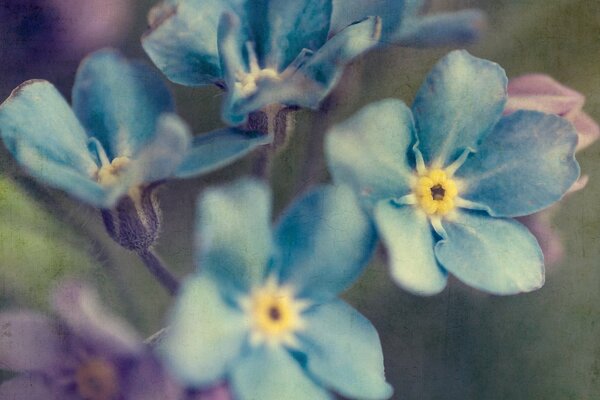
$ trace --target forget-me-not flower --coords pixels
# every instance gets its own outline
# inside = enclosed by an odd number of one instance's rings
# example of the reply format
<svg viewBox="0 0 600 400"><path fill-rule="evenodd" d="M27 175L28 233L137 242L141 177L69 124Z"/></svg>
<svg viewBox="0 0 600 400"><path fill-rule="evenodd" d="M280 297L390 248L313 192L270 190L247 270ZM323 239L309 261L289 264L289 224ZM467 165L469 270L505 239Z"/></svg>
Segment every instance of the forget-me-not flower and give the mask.
<svg viewBox="0 0 600 400"><path fill-rule="evenodd" d="M148 55L170 80L188 86L215 84L227 90L222 113L225 121L231 124L241 124L250 112L268 109L272 113L285 106L297 106L315 108L339 80L344 67L350 60L377 45L381 29L379 17L365 16L359 21L348 21L335 35L330 36L332 0L261 1L239 0L166 0L154 8L149 16L151 29L142 39L143 46Z"/></svg>
<svg viewBox="0 0 600 400"><path fill-rule="evenodd" d="M419 294L436 294L445 288L448 272L473 287L496 294L511 294L535 290L544 284L544 270L542 253L535 239L526 228L511 218L534 213L558 201L579 177L579 167L574 157L577 135L571 124L558 116L532 111L519 111L509 116L502 116L505 107L507 79L503 69L494 63L476 58L463 51L455 51L443 58L431 71L417 94L411 110L400 100L385 100L366 107L355 116L330 130L326 146L330 167L335 181L352 185L372 214L380 236L387 248L393 278L403 288Z"/></svg>
<svg viewBox="0 0 600 400"><path fill-rule="evenodd" d="M52 304L60 318L55 320L44 315L29 311L7 311L0 313L0 369L7 369L21 374L0 384L0 398L8 400L180 400L182 394L180 389L168 375L159 362L142 340L125 322L108 313L100 303L97 294L88 287L77 282L64 282L54 291Z"/></svg>
<svg viewBox="0 0 600 400"><path fill-rule="evenodd" d="M241 180L227 187L207 190L199 203L198 248L199 273L183 284L170 320L170 330L161 345L161 352L173 374L191 387L200 387L227 380L235 400L266 400L333 399L330 389L348 398L383 399L391 397L391 389L385 380L382 352L377 332L367 319L336 296L356 280L371 255L375 240L373 228L349 188L320 188L301 198L286 212L272 232L270 193L265 184L250 180Z"/></svg>
<svg viewBox="0 0 600 400"><path fill-rule="evenodd" d="M333 0L332 32L336 32L352 22L371 15L376 15L382 17L381 45L387 45L392 44L410 47L428 47L471 43L478 39L485 24L485 16L481 11L473 9L424 15L422 13L425 7L425 0Z"/></svg>
<svg viewBox="0 0 600 400"><path fill-rule="evenodd" d="M223 129L192 139L187 126L176 114L170 93L158 74L139 62L128 62L113 50L100 50L83 61L77 73L72 95L72 109L52 84L41 80L28 81L19 86L0 107L0 130L4 144L26 171L42 182L63 190L84 201L101 208L111 208L123 196L128 194L135 198L148 185L176 176L183 177L210 171L246 153L254 147L264 142L264 138L231 129Z"/></svg>

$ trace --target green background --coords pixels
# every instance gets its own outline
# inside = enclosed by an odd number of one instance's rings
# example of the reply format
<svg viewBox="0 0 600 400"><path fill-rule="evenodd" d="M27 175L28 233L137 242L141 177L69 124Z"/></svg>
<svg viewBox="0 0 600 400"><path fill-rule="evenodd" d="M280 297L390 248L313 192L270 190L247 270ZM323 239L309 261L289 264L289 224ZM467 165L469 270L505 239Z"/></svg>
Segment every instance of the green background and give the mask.
<svg viewBox="0 0 600 400"><path fill-rule="evenodd" d="M378 329L383 343L387 377L396 389L396 399L600 399L600 241L600 145L594 145L577 155L583 172L591 177L588 187L565 200L553 223L564 239L567 254L562 264L548 268L546 286L534 293L510 297L494 297L469 289L454 279L439 296L423 298L404 293L389 281L386 268L378 257L345 297L365 314ZM135 257L113 244L104 232L97 212L57 192L43 188L28 180L4 154L0 193L0 301L4 308L26 307L47 310L48 289L65 276L77 276L96 284L108 305L138 328L142 334L149 335L161 328L170 300ZM529 72L543 72L587 95L586 111L600 121L600 2L587 0L476 0L470 1L433 1L432 10L478 7L487 11L489 23L484 39L468 49L475 55L498 62L511 78ZM337 96L329 102L329 111L320 113L303 111L296 114L296 129L287 148L275 160L272 183L277 213L312 182L328 180L322 161L321 135L325 127L348 116L367 102L394 96L409 103L429 68L450 49L420 50L393 48L369 54L355 62L346 75L344 90L353 96ZM193 271L192 244L194 202L204 186L233 179L249 170L251 157L204 178L169 183L159 194L164 213L163 233L157 248L180 277ZM219 127L220 92L215 88L191 89L172 85L181 115L200 133ZM139 42L152 1L136 1L136 23L131 25L122 51L129 56L144 57ZM75 63L51 65L43 75L68 92L72 83ZM12 90L0 79L0 93L4 99ZM305 155L312 150L319 156L307 163ZM41 76L21 76L22 80Z"/></svg>

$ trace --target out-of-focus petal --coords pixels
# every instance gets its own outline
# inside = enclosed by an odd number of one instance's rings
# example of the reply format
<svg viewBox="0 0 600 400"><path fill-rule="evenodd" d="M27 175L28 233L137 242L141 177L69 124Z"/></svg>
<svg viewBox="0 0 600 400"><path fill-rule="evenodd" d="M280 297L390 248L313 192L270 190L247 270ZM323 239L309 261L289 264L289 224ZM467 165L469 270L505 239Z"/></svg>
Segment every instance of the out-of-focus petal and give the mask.
<svg viewBox="0 0 600 400"><path fill-rule="evenodd" d="M66 399L46 382L42 376L37 374L24 374L4 382L0 386L0 398L3 400L75 400L73 399Z"/></svg>

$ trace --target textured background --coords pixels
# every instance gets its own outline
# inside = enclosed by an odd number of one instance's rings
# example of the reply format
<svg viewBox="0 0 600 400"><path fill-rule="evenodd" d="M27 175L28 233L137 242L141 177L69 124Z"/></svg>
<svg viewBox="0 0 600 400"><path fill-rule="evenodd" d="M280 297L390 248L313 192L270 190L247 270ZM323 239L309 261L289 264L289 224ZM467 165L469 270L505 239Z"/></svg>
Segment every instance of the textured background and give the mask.
<svg viewBox="0 0 600 400"><path fill-rule="evenodd" d="M570 196L553 222L565 238L566 256L563 263L548 269L546 286L536 293L506 298L488 296L474 291L454 280L442 294L431 298L419 298L401 291L388 281L386 268L376 258L359 283L344 296L374 322L382 337L388 377L399 399L591 399L600 398L600 264L600 145L594 145L577 156L584 173L592 176L587 189ZM63 276L78 275L98 285L106 302L147 336L160 328L169 299L134 257L111 243L101 227L97 213L57 192L38 187L23 176L3 154L0 181L0 303L4 307L28 306L46 310L47 290ZM511 78L528 72L544 72L588 96L586 111L600 120L600 2L593 0L477 0L433 1L432 9L479 7L488 11L489 27L483 41L468 49L474 54L502 64ZM347 116L366 103L393 96L409 102L429 69L448 49L418 51L396 48L372 54L357 61L347 73L345 86L339 91L353 96L337 95L327 103L330 111L318 114L304 111L296 114L296 130L286 150L276 160L273 181L277 211L283 209L293 196L308 186L307 179L326 181L328 177L322 163L321 134L324 127ZM170 183L160 194L164 212L164 227L158 249L181 277L193 270L191 251L194 201L204 185L232 179L245 171L251 162L250 158L202 179ZM14 86L26 79L43 77L56 83L68 96L78 59L68 57L32 70L11 67L12 57L1 59L0 97L6 98ZM182 116L200 133L219 126L220 92L212 88L193 90L172 85ZM127 26L127 38L120 46L127 56L144 57L138 39L144 30L146 13L153 1L135 1L134 21ZM0 39L0 55L21 44L10 37ZM307 152L314 151L318 156L307 161ZM31 54L31 63L40 54Z"/></svg>

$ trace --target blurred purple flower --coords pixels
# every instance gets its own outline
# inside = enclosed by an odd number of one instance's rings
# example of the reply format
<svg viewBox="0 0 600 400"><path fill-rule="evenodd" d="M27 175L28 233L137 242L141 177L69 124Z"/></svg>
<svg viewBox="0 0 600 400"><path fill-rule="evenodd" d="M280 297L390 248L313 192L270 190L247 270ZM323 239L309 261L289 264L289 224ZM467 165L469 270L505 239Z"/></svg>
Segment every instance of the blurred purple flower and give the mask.
<svg viewBox="0 0 600 400"><path fill-rule="evenodd" d="M10 89L25 79L36 78L56 78L57 75L70 77L82 57L92 50L111 45L116 45L123 39L132 19L132 0L5 0L0 2L0 37L3 44L0 48L0 72L3 76L0 88Z"/></svg>
<svg viewBox="0 0 600 400"><path fill-rule="evenodd" d="M508 100L505 110L505 114L510 114L518 110L533 110L558 115L570 121L576 129L579 137L577 151L584 149L600 138L600 126L588 115L583 110L585 99L584 95L558 82L549 76L541 74L529 74L509 80L508 88ZM564 255L564 250L559 234L553 230L551 220L557 209L557 205L545 210L519 219L536 237L544 253L546 266L560 262ZM582 176L570 189L567 194L580 190L587 184L588 176Z"/></svg>
<svg viewBox="0 0 600 400"><path fill-rule="evenodd" d="M180 393L139 337L122 321L106 313L101 306L94 291L73 281L60 286L54 293L53 306L60 318L60 322L56 322L41 314L24 311L0 313L0 367L23 373L0 385L0 399L8 400L174 400L179 398Z"/></svg>

